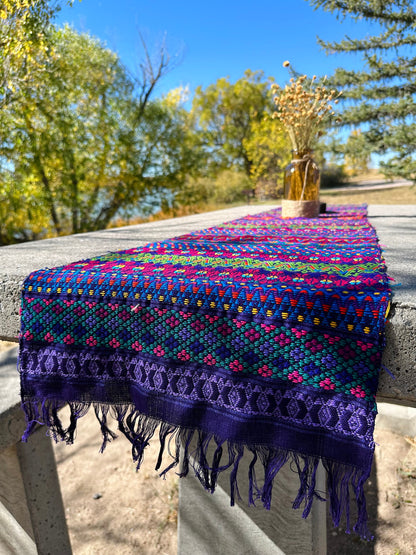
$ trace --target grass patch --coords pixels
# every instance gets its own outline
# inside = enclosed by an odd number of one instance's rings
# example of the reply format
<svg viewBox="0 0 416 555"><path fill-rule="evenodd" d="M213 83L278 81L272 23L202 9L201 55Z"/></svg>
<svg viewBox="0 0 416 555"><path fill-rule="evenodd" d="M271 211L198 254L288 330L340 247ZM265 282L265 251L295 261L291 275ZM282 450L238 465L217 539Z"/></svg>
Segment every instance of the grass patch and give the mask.
<svg viewBox="0 0 416 555"><path fill-rule="evenodd" d="M364 203L369 204L416 204L416 189L415 185L410 187L400 187L389 189L358 191L339 192L321 191L320 200L329 204L346 204L350 203L359 204Z"/></svg>

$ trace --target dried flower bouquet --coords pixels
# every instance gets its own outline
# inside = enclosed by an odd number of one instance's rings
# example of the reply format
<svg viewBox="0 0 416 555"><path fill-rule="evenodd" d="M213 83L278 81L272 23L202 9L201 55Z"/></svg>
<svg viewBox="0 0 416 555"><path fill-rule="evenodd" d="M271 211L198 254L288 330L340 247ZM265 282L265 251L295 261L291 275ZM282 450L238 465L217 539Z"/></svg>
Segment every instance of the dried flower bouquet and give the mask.
<svg viewBox="0 0 416 555"><path fill-rule="evenodd" d="M323 127L327 124L328 118L335 115L332 104L337 104L340 93L333 89L329 89L324 85L326 78L324 78L321 85L317 84L315 75L309 80L305 74L296 78L292 77L287 85L282 89L276 84L272 85L276 107L273 117L278 119L282 122L288 133L292 144L294 155L291 166L286 170L285 181L285 199L293 201L313 201L318 204L310 208L315 215L319 201L319 170L312 158L311 150L316 139L321 133ZM285 61L283 67L289 67L289 62Z"/></svg>

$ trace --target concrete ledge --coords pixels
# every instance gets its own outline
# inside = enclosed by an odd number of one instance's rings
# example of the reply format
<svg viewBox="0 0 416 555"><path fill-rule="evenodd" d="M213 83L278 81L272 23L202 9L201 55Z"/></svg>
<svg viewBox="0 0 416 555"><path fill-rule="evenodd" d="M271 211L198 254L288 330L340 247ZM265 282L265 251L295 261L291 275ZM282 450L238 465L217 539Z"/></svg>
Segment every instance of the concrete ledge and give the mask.
<svg viewBox="0 0 416 555"><path fill-rule="evenodd" d="M397 403L416 407L416 205L374 205L369 207L370 222L376 229L386 262L389 276L396 280L392 282L393 292L393 297L391 310L386 325L386 346L383 357L383 365L393 374L394 378L386 371L381 373L377 400Z"/></svg>
<svg viewBox="0 0 416 555"><path fill-rule="evenodd" d="M25 555L37 555L38 553L36 546L33 540L20 525L2 503L0 501L0 553L14 555L24 554Z"/></svg>
<svg viewBox="0 0 416 555"><path fill-rule="evenodd" d="M213 496L204 493L194 479L182 482L180 492L179 541L181 554L237 552L223 549L230 545L240 553L287 553L309 553L313 555L325 553L325 519L319 506L313 512L309 521L292 519L294 511L290 509L270 513L268 520L253 510L237 507L230 511L226 485ZM39 268L56 266L107 252L125 249L204 228L271 208L266 206L248 206L159 222L0 248L0 338L16 340L19 328L20 287L26 275ZM386 245L384 253L390 276L403 285L396 289L391 312L386 329L387 346L382 360L394 375L395 380L385 371L381 375L378 399L409 405L416 405L416 277L414 272L416 256L416 206L371 206L369 212L371 223L376 227L381 243ZM38 501L49 502L42 493L42 486L52 464L53 455L49 453L50 445L44 442L45 438L36 437L37 445L19 446L18 456L23 475L27 477L24 484L34 534L38 547L43 540L58 547L54 552L71 553L64 526L53 539L48 532L54 522L54 514L48 514L47 519L42 519ZM9 353L0 370L0 436L4 436L3 448L7 448L21 432L17 411L19 387L14 359L15 353ZM33 547L31 535L19 528L10 533L22 543L17 548L31 554ZM282 482L276 490L285 495L290 489L290 476L282 476ZM10 520L7 511L0 507L0 524ZM0 549L11 541L10 535L2 538L0 533ZM16 417L14 424L10 426L12 411ZM277 507L288 507L285 503L277 503ZM51 490L60 491L56 484ZM49 458L45 463L45 452ZM63 513L58 518L64 520Z"/></svg>
<svg viewBox="0 0 416 555"><path fill-rule="evenodd" d="M26 426L24 414L20 405L19 375L16 368L17 360L17 347L0 354L0 553L25 554L37 553L41 554L56 553L67 555L71 554L71 548L65 518L51 439L45 435L45 430L40 428L34 433L29 443L23 444L20 440Z"/></svg>
<svg viewBox="0 0 416 555"><path fill-rule="evenodd" d="M201 485L193 475L181 481L179 492L178 546L180 546L180 555L223 555L228 554L251 555L265 554L270 555L286 555L283 551L259 528L241 508L237 506L230 508L230 499L228 494L218 485L214 495L201 491Z"/></svg>
<svg viewBox="0 0 416 555"><path fill-rule="evenodd" d="M17 371L17 348L12 348L0 354L0 451L9 447L19 442L26 427L25 417L21 408L19 375Z"/></svg>
<svg viewBox="0 0 416 555"><path fill-rule="evenodd" d="M240 207L156 222L16 245L0 248L0 339L16 341L19 329L20 288L25 277L31 272L40 268L57 266L111 251L126 249L215 225L251 214L258 213L274 207L273 205ZM396 288L386 330L386 347L382 362L395 376L394 380L386 371L381 373L378 399L416 407L416 205L374 205L369 207L370 221L377 231L381 245L385 244L384 253L389 273L401 286Z"/></svg>
<svg viewBox="0 0 416 555"><path fill-rule="evenodd" d="M376 428L390 431L403 436L416 437L416 408L407 406L399 406L396 404L384 403L382 402L377 404L378 415L376 419Z"/></svg>

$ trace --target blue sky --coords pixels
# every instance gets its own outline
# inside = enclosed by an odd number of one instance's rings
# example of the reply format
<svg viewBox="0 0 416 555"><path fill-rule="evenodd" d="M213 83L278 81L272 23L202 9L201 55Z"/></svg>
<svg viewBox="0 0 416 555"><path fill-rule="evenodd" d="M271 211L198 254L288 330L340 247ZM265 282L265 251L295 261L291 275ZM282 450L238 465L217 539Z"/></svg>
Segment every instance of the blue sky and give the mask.
<svg viewBox="0 0 416 555"><path fill-rule="evenodd" d="M345 35L356 37L365 36L370 30L365 22L340 21L332 14L319 10L315 11L306 0L270 0L244 1L210 0L206 2L191 1L97 0L74 0L73 7L64 7L57 18L58 25L68 21L77 31L88 32L106 42L109 47L118 52L124 63L132 70L143 56L138 33L142 33L150 50L156 53L158 44L166 37L166 44L171 55L177 55L180 62L174 70L166 76L156 92L158 96L177 86L189 86L191 92L199 85L205 87L222 77L228 76L233 83L242 76L246 69L263 70L266 76L273 76L279 84L284 84L288 78L288 72L282 66L283 60L289 60L296 70L311 75L330 74L337 66L359 69L362 65L360 56L355 54L327 56L316 43L317 35L326 40L339 40Z"/></svg>

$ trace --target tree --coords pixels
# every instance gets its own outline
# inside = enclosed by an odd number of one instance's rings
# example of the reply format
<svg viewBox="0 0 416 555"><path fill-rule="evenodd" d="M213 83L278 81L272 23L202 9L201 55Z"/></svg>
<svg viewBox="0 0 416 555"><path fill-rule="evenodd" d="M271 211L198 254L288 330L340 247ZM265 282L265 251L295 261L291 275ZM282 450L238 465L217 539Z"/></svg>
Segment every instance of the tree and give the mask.
<svg viewBox="0 0 416 555"><path fill-rule="evenodd" d="M344 147L344 152L353 158L362 158L363 151L381 154L386 160L380 164L386 173L416 180L416 163L414 156L416 146L415 97L416 56L412 54L412 48L416 43L416 13L411 0L309 0L314 7L337 13L337 17L351 17L355 20L363 19L379 29L379 33L362 39L345 38L339 42L318 41L328 53L345 52L353 52L362 54L365 69L353 71L338 68L331 80L334 85L343 89L344 105L342 116L343 123L361 131L358 135L353 135Z"/></svg>
<svg viewBox="0 0 416 555"><path fill-rule="evenodd" d="M260 187L266 196L273 196L275 199L280 188L275 185L282 180L282 170L290 159L291 151L290 143L287 135L281 123L271 118L268 111L263 114L262 120L254 121L251 126L251 133L244 141L244 146L248 157L251 161L250 176L254 182Z"/></svg>
<svg viewBox="0 0 416 555"><path fill-rule="evenodd" d="M51 21L58 10L60 3L47 0L0 0L0 106L11 101L22 85L30 79L33 73L41 70L40 60L45 59L45 55L50 49L48 37ZM67 4L72 4L72 0L68 0Z"/></svg>
<svg viewBox="0 0 416 555"><path fill-rule="evenodd" d="M370 167L371 159L370 153L367 147L365 136L361 133L360 129L353 129L348 140L348 149L344 157L345 163L345 169L348 174L353 175L364 174L368 172Z"/></svg>
<svg viewBox="0 0 416 555"><path fill-rule="evenodd" d="M271 170L276 171L286 153L282 129L271 122L270 117L273 111L271 87L272 79L265 80L262 72L254 72L247 70L242 78L233 84L226 78L221 78L204 90L200 87L196 90L191 111L195 118L197 126L202 129L210 170L214 174L222 170L234 168L242 171L255 182ZM268 134L273 128L273 138Z"/></svg>
<svg viewBox="0 0 416 555"><path fill-rule="evenodd" d="M81 232L104 228L119 214L137 208L138 203L155 190L162 191L179 184L192 158L186 128L183 121L166 101L151 101L150 93L169 65L166 56L161 57L155 67L145 60L146 79L133 81L127 74L116 55L95 39L86 34L79 34L68 27L51 32L52 49L40 80L27 82L13 102L3 108L0 114L0 160L3 179L8 175L20 187L26 183L36 183L39 203L44 209L56 234Z"/></svg>
<svg viewBox="0 0 416 555"><path fill-rule="evenodd" d="M12 165L17 178L36 180L42 193L43 206L48 210L55 233L78 232L91 226L91 219L100 219L100 215L94 212L96 205L105 203L106 189L110 188L123 170L123 162L117 158L129 137L126 125L126 98L131 88L115 55L86 35L78 35L68 27L51 35L53 50L46 62L40 57L39 64L45 64L41 79L32 80L22 87L19 96L3 111L2 140L2 153L8 166Z"/></svg>
<svg viewBox="0 0 416 555"><path fill-rule="evenodd" d="M136 146L137 152L135 158L141 181L146 187L142 205L142 211L146 212L146 202L150 201L151 209L160 207L165 211L171 211L175 212L179 204L186 202L187 183L202 172L205 162L205 155L201 147L199 135L194 126L194 119L184 107L187 97L187 92L180 87L169 92L165 97L149 103L142 119L136 130Z"/></svg>
<svg viewBox="0 0 416 555"><path fill-rule="evenodd" d="M243 171L236 169L224 169L215 176L189 175L173 197L170 206L165 207L174 215L185 212L189 210L206 210L210 204L215 206L234 203L249 202L252 194L253 185L251 180Z"/></svg>
<svg viewBox="0 0 416 555"><path fill-rule="evenodd" d="M6 245L19 241L25 241L42 238L48 225L49 221L47 213L45 212L36 182L33 180L20 181L16 182L15 177L11 172L3 171L1 175L0 184L0 246Z"/></svg>

